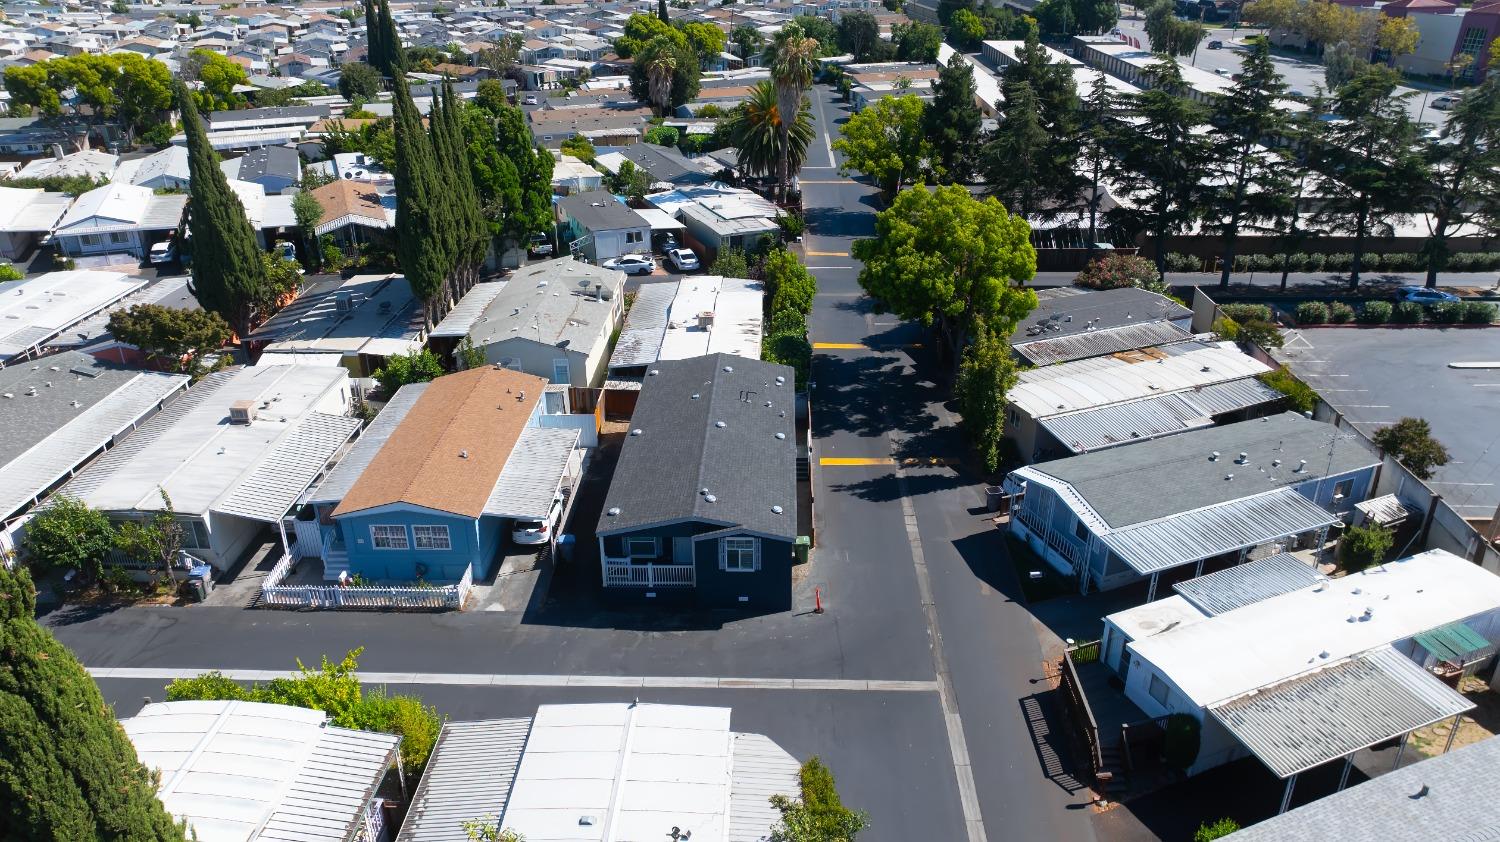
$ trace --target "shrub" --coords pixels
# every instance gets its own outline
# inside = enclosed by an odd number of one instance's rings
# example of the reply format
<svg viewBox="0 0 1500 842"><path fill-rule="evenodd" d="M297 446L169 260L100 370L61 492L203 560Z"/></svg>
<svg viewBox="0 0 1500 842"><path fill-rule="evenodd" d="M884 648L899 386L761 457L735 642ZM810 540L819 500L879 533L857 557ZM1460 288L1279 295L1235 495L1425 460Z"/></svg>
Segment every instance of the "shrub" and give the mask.
<svg viewBox="0 0 1500 842"><path fill-rule="evenodd" d="M1167 765L1174 769L1185 770L1195 762L1201 746L1201 723L1192 715L1181 713L1173 713L1167 718L1163 749Z"/></svg>
<svg viewBox="0 0 1500 842"><path fill-rule="evenodd" d="M763 360L789 366L794 369L796 385L800 388L806 381L809 370L812 348L804 332L788 332L776 334L768 334L763 338L761 355Z"/></svg>
<svg viewBox="0 0 1500 842"><path fill-rule="evenodd" d="M1274 255L1257 254L1251 256L1248 262L1250 271L1261 272L1270 272L1280 267L1280 260Z"/></svg>
<svg viewBox="0 0 1500 842"><path fill-rule="evenodd" d="M192 678L175 679L166 686L166 701L203 700L249 700L252 692L217 671L211 671Z"/></svg>
<svg viewBox="0 0 1500 842"><path fill-rule="evenodd" d="M1319 397L1313 389L1294 375L1284 364L1274 371L1259 375L1258 379L1263 383L1287 396L1291 406L1300 412L1312 412L1316 406Z"/></svg>
<svg viewBox="0 0 1500 842"><path fill-rule="evenodd" d="M1213 842L1241 830L1240 824L1230 818L1223 818L1211 823L1203 822L1194 834L1193 842Z"/></svg>
<svg viewBox="0 0 1500 842"><path fill-rule="evenodd" d="M869 825L864 813L851 810L843 805L837 792L832 774L818 757L814 756L803 765L799 773L800 799L790 799L782 795L772 796L771 803L781 814L769 837L772 842L806 842L810 840L824 840L846 842L854 839L857 833Z"/></svg>
<svg viewBox="0 0 1500 842"><path fill-rule="evenodd" d="M1238 339L1240 332L1240 326L1238 322L1226 317L1221 317L1213 322L1211 329L1213 333L1223 340L1230 341L1234 341Z"/></svg>
<svg viewBox="0 0 1500 842"><path fill-rule="evenodd" d="M645 142L666 147L675 147L678 141L679 133L676 128L658 125L646 131L644 138Z"/></svg>
<svg viewBox="0 0 1500 842"><path fill-rule="evenodd" d="M1267 322L1272 321L1272 313L1269 306L1262 304L1232 303L1221 305L1220 310L1224 316L1242 324L1249 321L1260 321Z"/></svg>
<svg viewBox="0 0 1500 842"><path fill-rule="evenodd" d="M1391 302L1381 301L1367 301L1361 304L1358 313L1358 322L1365 324L1383 324L1391 320L1393 308Z"/></svg>
<svg viewBox="0 0 1500 842"><path fill-rule="evenodd" d="M1240 324L1237 339L1241 341L1248 342L1267 350L1284 347L1284 340L1280 328L1276 323L1267 321L1253 320Z"/></svg>
<svg viewBox="0 0 1500 842"><path fill-rule="evenodd" d="M1391 253L1383 256L1382 267L1388 271L1408 271L1420 268L1421 256L1410 253Z"/></svg>
<svg viewBox="0 0 1500 842"><path fill-rule="evenodd" d="M1325 303L1317 301L1304 301L1297 306L1295 316L1297 323L1302 325L1321 324L1326 323L1329 319L1329 308Z"/></svg>
<svg viewBox="0 0 1500 842"><path fill-rule="evenodd" d="M0 281L10 281L21 280L25 275L13 265L8 264L0 264Z"/></svg>
<svg viewBox="0 0 1500 842"><path fill-rule="evenodd" d="M794 240L805 232L806 226L804 217L798 213L790 212L776 218L783 236L786 240Z"/></svg>
<svg viewBox="0 0 1500 842"><path fill-rule="evenodd" d="M1347 271L1352 264L1352 254L1346 253L1336 253L1326 255L1324 261L1324 268L1328 271Z"/></svg>
<svg viewBox="0 0 1500 842"><path fill-rule="evenodd" d="M1496 320L1497 307L1494 303L1479 301L1462 302L1462 321L1466 324L1490 324Z"/></svg>
<svg viewBox="0 0 1500 842"><path fill-rule="evenodd" d="M56 569L77 568L96 579L102 572L103 560L113 547L115 531L105 514L72 497L58 496L36 514L27 526L23 543L25 551L35 566Z"/></svg>
<svg viewBox="0 0 1500 842"><path fill-rule="evenodd" d="M777 335L787 333L805 335L807 331L805 315L795 310L785 309L772 314L764 332L768 335Z"/></svg>
<svg viewBox="0 0 1500 842"><path fill-rule="evenodd" d="M1326 263L1326 256L1320 253L1303 254L1298 264L1303 271L1316 272L1324 270Z"/></svg>
<svg viewBox="0 0 1500 842"><path fill-rule="evenodd" d="M1451 324L1458 323L1463 317L1465 308L1463 303L1444 301L1433 305L1429 311L1428 316L1430 321L1441 324Z"/></svg>
<svg viewBox="0 0 1500 842"><path fill-rule="evenodd" d="M1352 306L1344 302L1337 302L1332 302L1328 305L1329 315L1329 322L1336 324L1346 324L1352 322L1355 316L1355 311Z"/></svg>
<svg viewBox="0 0 1500 842"><path fill-rule="evenodd" d="M1377 253L1366 253L1361 256L1361 269L1365 271L1377 270L1381 268L1383 264L1383 258L1381 254Z"/></svg>
<svg viewBox="0 0 1500 842"><path fill-rule="evenodd" d="M373 372L372 376L388 396L393 395L403 385L430 381L444 374L441 361L432 351L425 349L387 358L386 364L381 368Z"/></svg>
<svg viewBox="0 0 1500 842"><path fill-rule="evenodd" d="M1424 480L1430 479L1434 469L1449 463L1450 455L1444 446L1433 437L1428 422L1421 418L1405 417L1393 424L1375 431L1372 438L1376 445L1395 458L1415 475Z"/></svg>
<svg viewBox="0 0 1500 842"><path fill-rule="evenodd" d="M1166 255L1166 270L1174 272L1198 272L1203 271L1203 261L1198 257L1181 253L1173 252Z"/></svg>
<svg viewBox="0 0 1500 842"><path fill-rule="evenodd" d="M1404 301L1396 304L1392 312L1392 321L1399 324L1420 324L1423 320L1426 312L1419 302Z"/></svg>
<svg viewBox="0 0 1500 842"><path fill-rule="evenodd" d="M1158 281L1158 274L1155 266L1151 261L1137 255L1110 253L1089 262L1075 279L1075 284L1098 290L1143 286Z"/></svg>
<svg viewBox="0 0 1500 842"><path fill-rule="evenodd" d="M1348 530L1339 544L1339 558L1341 566L1346 570L1353 573L1382 562L1394 543L1394 533L1389 529L1377 526L1370 527L1356 526Z"/></svg>
<svg viewBox="0 0 1500 842"><path fill-rule="evenodd" d="M794 254L782 248L768 254L765 270L765 282L771 298L770 310L772 314L788 309L795 310L805 315L811 312L817 289L816 280Z"/></svg>
<svg viewBox="0 0 1500 842"><path fill-rule="evenodd" d="M735 278L749 278L748 262L743 251L735 249L721 249L708 269L712 274Z"/></svg>

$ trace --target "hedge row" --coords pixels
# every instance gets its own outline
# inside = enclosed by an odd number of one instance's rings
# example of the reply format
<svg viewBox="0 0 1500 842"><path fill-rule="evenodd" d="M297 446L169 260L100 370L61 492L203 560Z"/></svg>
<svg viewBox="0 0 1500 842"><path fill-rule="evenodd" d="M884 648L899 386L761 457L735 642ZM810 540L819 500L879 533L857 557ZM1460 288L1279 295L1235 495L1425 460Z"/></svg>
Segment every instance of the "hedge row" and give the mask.
<svg viewBox="0 0 1500 842"><path fill-rule="evenodd" d="M1293 253L1288 262L1288 268L1293 272L1350 271L1353 259L1352 254ZM1427 256L1416 253L1370 254L1362 257L1362 271L1426 271ZM1500 252L1459 252L1450 255L1445 271L1464 272L1490 271L1500 269ZM1234 272L1280 272L1283 265L1283 254L1256 255L1237 255L1234 261ZM1179 272L1208 271L1215 261L1175 252L1167 255L1166 263L1168 271Z"/></svg>
<svg viewBox="0 0 1500 842"><path fill-rule="evenodd" d="M1316 301L1304 301L1297 306L1295 316L1297 323L1303 325L1348 323L1355 320L1364 324L1382 324L1390 322L1401 324L1416 324L1426 322L1440 324L1489 324L1495 321L1498 309L1494 303L1481 301L1441 302L1427 308L1416 302L1403 301L1393 306L1390 302L1376 300L1362 303L1357 310L1349 305L1339 302L1327 303Z"/></svg>

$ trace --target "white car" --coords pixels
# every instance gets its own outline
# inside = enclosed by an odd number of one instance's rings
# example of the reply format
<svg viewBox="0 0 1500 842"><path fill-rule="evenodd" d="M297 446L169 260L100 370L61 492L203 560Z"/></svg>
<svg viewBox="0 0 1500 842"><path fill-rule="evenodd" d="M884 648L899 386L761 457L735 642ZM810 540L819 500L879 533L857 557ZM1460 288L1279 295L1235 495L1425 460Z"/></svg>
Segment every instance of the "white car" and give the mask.
<svg viewBox="0 0 1500 842"><path fill-rule="evenodd" d="M1452 110L1459 102L1459 97L1455 95L1442 95L1433 99L1430 104L1432 108L1442 111Z"/></svg>
<svg viewBox="0 0 1500 842"><path fill-rule="evenodd" d="M562 495L555 495L554 500L545 520L532 520L518 519L513 523L512 540L518 545L538 545L545 544L552 539L562 512L563 500Z"/></svg>
<svg viewBox="0 0 1500 842"><path fill-rule="evenodd" d="M700 269L700 261L694 252L685 248L678 248L667 251L667 256L672 265L680 272L694 271Z"/></svg>
<svg viewBox="0 0 1500 842"><path fill-rule="evenodd" d="M655 263L651 255L639 254L626 254L603 262L603 267L609 269L616 269L631 275L638 274L651 274L655 269Z"/></svg>
<svg viewBox="0 0 1500 842"><path fill-rule="evenodd" d="M151 265L166 265L174 262L177 258L174 240L165 240L152 245L149 252L149 261Z"/></svg>

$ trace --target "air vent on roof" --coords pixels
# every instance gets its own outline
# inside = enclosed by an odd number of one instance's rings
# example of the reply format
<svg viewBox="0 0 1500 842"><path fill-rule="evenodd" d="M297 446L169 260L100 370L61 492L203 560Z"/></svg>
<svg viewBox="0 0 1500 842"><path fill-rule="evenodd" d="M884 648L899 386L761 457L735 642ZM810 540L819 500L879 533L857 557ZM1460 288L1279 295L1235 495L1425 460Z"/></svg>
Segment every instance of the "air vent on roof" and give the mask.
<svg viewBox="0 0 1500 842"><path fill-rule="evenodd" d="M233 402L230 407L229 414L231 424L239 424L248 425L256 418L256 408L254 400L239 400Z"/></svg>
<svg viewBox="0 0 1500 842"><path fill-rule="evenodd" d="M714 425L717 428L726 428L726 422L722 421L716 421Z"/></svg>
<svg viewBox="0 0 1500 842"><path fill-rule="evenodd" d="M774 514L782 514L784 511L783 507L779 505L774 505L770 508Z"/></svg>
<svg viewBox="0 0 1500 842"><path fill-rule="evenodd" d="M612 507L607 510L606 514L611 517L618 516L621 512L620 508L616 507Z"/></svg>

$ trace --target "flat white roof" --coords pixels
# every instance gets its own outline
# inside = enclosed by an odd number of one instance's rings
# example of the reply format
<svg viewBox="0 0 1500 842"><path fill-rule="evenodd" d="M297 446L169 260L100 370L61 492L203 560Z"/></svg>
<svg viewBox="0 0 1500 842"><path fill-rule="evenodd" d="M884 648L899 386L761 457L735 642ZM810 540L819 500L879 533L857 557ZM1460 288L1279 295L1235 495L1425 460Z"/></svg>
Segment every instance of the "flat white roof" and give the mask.
<svg viewBox="0 0 1500 842"><path fill-rule="evenodd" d="M70 270L48 273L32 278L0 285L0 362L38 347L68 328L145 285L146 279L119 272Z"/></svg>
<svg viewBox="0 0 1500 842"><path fill-rule="evenodd" d="M1172 595L1106 616L1105 620L1116 627L1132 640L1141 640L1163 632L1177 629L1203 620L1208 616L1177 593Z"/></svg>
<svg viewBox="0 0 1500 842"><path fill-rule="evenodd" d="M162 507L158 489L165 489L179 514L202 516L235 493L243 481L257 477L257 468L276 459L284 441L302 446L311 431L301 429L305 424L341 417L348 404L348 372L343 367L288 365L241 367L210 375L185 393L144 426L69 482L61 492L81 499L95 509L112 512L159 511ZM229 424L230 405L243 399L255 403L257 417L251 424ZM327 460L331 452L305 458Z"/></svg>
<svg viewBox="0 0 1500 842"><path fill-rule="evenodd" d="M1164 674L1196 704L1205 706L1275 684L1302 673L1447 624L1500 609L1500 577L1446 551L1434 550L1262 601L1132 642L1129 648Z"/></svg>
<svg viewBox="0 0 1500 842"><path fill-rule="evenodd" d="M983 47L988 48L1004 57L1011 63L1019 62L1018 55L1025 42L1021 40L987 40L982 42ZM1083 62L1067 54L1050 47L1043 45L1041 48L1046 56L1049 63L1060 63L1071 66L1082 66Z"/></svg>
<svg viewBox="0 0 1500 842"><path fill-rule="evenodd" d="M500 826L518 832L531 842L656 839L675 826L704 842L721 842L728 838L732 764L731 710L727 708L635 703L547 705L538 709Z"/></svg>
<svg viewBox="0 0 1500 842"><path fill-rule="evenodd" d="M1271 371L1270 367L1241 352L1231 343L1225 342L1179 354L1133 362L1115 355L1068 362L1033 369L1021 374L1018 382L1007 395L1008 401L1035 418L1040 418L1164 394L1257 375Z"/></svg>
<svg viewBox="0 0 1500 842"><path fill-rule="evenodd" d="M239 701L182 701L147 705L139 714L121 722L142 763L162 773L157 794L170 814L187 820L194 838L208 842L246 842L257 839L341 840L350 838L393 755L400 737L327 726L325 712L289 706Z"/></svg>
<svg viewBox="0 0 1500 842"><path fill-rule="evenodd" d="M718 276L690 276L683 276L669 311L668 321L658 356L658 360L677 360L717 353L727 353L751 359L759 359L761 349L763 284L756 281ZM699 327L698 316L703 313L713 313L711 323L705 328Z"/></svg>

